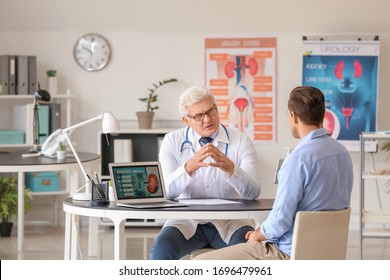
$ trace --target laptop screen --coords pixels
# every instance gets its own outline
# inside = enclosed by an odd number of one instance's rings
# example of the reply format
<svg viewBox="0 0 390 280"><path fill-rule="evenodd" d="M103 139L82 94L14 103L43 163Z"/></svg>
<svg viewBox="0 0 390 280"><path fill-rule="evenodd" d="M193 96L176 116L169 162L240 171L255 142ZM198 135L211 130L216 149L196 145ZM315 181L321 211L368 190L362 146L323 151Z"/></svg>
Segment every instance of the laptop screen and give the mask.
<svg viewBox="0 0 390 280"><path fill-rule="evenodd" d="M131 162L133 163L119 164L113 164L110 166L112 174L113 185L115 188L118 200L156 198L162 198L164 197L162 181L158 162L151 163L147 163Z"/></svg>

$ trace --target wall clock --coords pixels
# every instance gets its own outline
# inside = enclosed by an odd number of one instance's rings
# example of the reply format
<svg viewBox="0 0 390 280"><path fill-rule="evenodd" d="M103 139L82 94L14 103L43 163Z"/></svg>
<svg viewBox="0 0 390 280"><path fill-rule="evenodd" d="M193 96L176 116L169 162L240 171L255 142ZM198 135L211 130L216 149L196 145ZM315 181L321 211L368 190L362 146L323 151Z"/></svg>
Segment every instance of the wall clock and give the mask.
<svg viewBox="0 0 390 280"><path fill-rule="evenodd" d="M97 71L103 69L107 65L110 60L111 54L111 48L108 40L101 35L94 33L89 33L80 37L75 44L74 49L74 58L78 65L83 69L87 71Z"/></svg>

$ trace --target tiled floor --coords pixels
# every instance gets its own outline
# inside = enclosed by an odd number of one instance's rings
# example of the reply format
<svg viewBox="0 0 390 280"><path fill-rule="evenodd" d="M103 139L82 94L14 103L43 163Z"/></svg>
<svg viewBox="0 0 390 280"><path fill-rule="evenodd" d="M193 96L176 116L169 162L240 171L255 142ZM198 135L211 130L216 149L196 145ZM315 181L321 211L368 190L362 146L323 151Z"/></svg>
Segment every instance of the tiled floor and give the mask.
<svg viewBox="0 0 390 280"><path fill-rule="evenodd" d="M12 237L2 237L0 239L0 260L15 260L19 259L28 260L61 260L64 256L64 227L35 226L26 226L25 231L25 244L23 253L17 253L17 240L16 236L17 228L13 229ZM159 227L126 227L127 240L126 247L127 259L140 260L147 259L153 241L160 229ZM369 239L364 241L364 259L379 260L383 259L390 260L390 240L382 239ZM113 259L113 228L109 227L103 227L100 234L101 259ZM359 259L358 231L351 231L349 236L347 258L351 260ZM83 259L87 259L87 228L82 226L79 251Z"/></svg>

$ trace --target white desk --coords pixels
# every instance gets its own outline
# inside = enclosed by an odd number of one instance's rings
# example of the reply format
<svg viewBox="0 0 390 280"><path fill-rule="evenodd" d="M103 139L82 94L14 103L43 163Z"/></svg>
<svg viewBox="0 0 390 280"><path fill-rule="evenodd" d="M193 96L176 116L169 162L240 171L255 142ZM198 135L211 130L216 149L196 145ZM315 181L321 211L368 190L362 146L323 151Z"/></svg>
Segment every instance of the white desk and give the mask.
<svg viewBox="0 0 390 280"><path fill-rule="evenodd" d="M114 259L118 260L125 259L125 250L126 246L125 231L125 225L126 219L252 219L259 220L271 209L274 201L273 199L261 199L253 201L245 200L237 200L242 203L236 204L214 205L189 205L185 207L152 209L134 209L116 206L112 201L108 207L92 207L88 201L74 201L71 197L64 199L63 208L66 213L65 230L65 238L64 259L77 259L78 232L76 227L79 223L79 216L89 216L89 240L88 253L89 257L96 258L98 255L98 224L99 218L108 218L112 220L114 224Z"/></svg>
<svg viewBox="0 0 390 280"><path fill-rule="evenodd" d="M37 157L31 157L23 158L21 154L28 153L28 151L21 151L15 152L0 154L0 173L18 173L18 209L17 218L18 222L17 235L17 248L19 253L23 250L24 236L24 195L19 195L24 193L25 183L25 172L57 171L69 171L67 186L67 191L71 195L76 192L78 186L80 186L79 179L79 165L74 157L68 157L63 160L59 160L41 156ZM85 168L92 168L98 170L100 162L100 155L96 154L79 152L78 154Z"/></svg>

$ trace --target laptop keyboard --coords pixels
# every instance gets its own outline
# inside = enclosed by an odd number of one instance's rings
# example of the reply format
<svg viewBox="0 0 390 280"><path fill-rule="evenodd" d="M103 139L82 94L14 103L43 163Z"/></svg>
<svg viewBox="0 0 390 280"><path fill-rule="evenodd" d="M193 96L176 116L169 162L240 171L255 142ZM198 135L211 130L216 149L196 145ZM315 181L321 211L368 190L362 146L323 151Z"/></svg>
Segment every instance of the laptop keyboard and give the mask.
<svg viewBox="0 0 390 280"><path fill-rule="evenodd" d="M177 202L173 201L167 201L163 202L151 202L135 203L131 203L131 205L136 205L134 206L140 205L138 206L145 205L162 205L177 204Z"/></svg>
<svg viewBox="0 0 390 280"><path fill-rule="evenodd" d="M150 202L126 203L117 203L118 206L130 207L135 208L165 208L170 207L187 206L184 204L180 203L176 201L167 201L165 202Z"/></svg>

